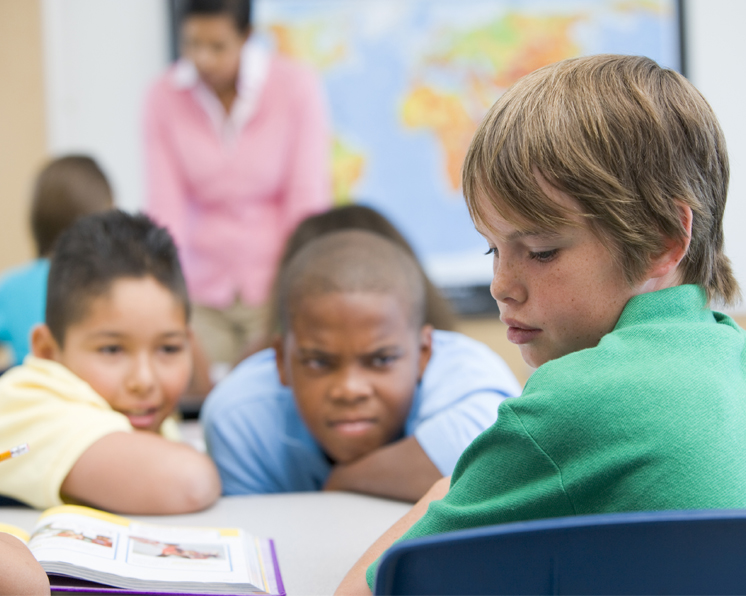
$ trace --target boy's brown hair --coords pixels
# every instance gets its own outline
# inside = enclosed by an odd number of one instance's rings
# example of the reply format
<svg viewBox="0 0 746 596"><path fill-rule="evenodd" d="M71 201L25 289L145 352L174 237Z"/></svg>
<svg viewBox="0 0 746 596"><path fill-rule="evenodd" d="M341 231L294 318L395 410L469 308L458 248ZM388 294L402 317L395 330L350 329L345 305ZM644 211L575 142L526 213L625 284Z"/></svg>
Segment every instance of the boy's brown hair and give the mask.
<svg viewBox="0 0 746 596"><path fill-rule="evenodd" d="M52 254L58 236L81 216L113 208L112 192L108 181L96 162L92 158L82 155L70 155L53 160L42 169L37 178L32 196L31 211L31 226L39 258Z"/></svg>
<svg viewBox="0 0 746 596"><path fill-rule="evenodd" d="M690 247L681 265L682 282L703 286L710 298L730 303L739 297L739 288L723 250L723 217L730 174L724 135L710 106L698 91L679 73L662 67L646 57L599 55L562 61L537 70L516 83L493 105L474 137L463 166L463 188L474 222L484 222L484 205L488 205L518 228L550 230L569 223L568 213L541 191L537 176L576 199L596 236L607 242L631 285L641 280L655 256L663 252L665 239L681 240L686 237L679 210L680 203L689 206L694 214Z"/></svg>

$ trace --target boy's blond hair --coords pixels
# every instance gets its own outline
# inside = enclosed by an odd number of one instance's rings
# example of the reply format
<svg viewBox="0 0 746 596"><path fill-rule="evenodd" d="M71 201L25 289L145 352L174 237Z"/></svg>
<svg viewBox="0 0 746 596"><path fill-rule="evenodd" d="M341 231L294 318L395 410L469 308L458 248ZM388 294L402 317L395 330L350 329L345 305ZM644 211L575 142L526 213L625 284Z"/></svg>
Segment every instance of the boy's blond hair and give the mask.
<svg viewBox="0 0 746 596"><path fill-rule="evenodd" d="M473 221L483 223L486 204L520 229L552 229L570 223L567 212L542 192L537 177L575 198L594 232L607 243L631 285L642 280L653 258L664 250L665 239L681 240L686 237L679 209L680 203L691 207L693 214L691 246L680 266L683 283L698 284L706 289L709 298L729 303L738 298L739 288L723 250L723 218L730 172L724 136L710 105L683 76L644 57L597 55L567 60L544 67L521 79L496 102L480 125L468 151L463 170L463 188Z"/></svg>

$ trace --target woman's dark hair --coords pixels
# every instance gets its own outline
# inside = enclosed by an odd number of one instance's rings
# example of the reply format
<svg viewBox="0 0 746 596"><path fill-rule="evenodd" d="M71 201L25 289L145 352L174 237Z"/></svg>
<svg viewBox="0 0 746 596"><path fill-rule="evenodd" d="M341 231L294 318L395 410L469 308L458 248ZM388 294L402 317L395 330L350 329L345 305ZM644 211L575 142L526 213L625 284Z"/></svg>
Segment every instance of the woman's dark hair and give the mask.
<svg viewBox="0 0 746 596"><path fill-rule="evenodd" d="M251 25L252 5L251 0L176 0L176 10L180 23L192 16L217 16L224 15L230 17L238 31L245 34Z"/></svg>
<svg viewBox="0 0 746 596"><path fill-rule="evenodd" d="M53 160L46 165L37 176L32 196L30 217L33 237L39 257L47 257L53 252L55 243L62 232L75 222L81 216L113 208L112 192L108 181L96 162L90 157L83 155L70 155Z"/></svg>

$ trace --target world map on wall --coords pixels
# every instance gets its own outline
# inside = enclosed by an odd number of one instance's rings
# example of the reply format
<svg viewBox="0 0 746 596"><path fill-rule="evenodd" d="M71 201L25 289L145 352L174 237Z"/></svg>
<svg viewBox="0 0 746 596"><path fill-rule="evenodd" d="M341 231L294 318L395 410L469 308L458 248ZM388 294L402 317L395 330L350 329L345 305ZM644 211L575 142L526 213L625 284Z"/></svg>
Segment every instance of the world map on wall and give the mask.
<svg viewBox="0 0 746 596"><path fill-rule="evenodd" d="M491 259L483 255L487 243L473 230L460 188L460 170L473 133L490 106L518 78L544 65L573 56L600 53L646 54L666 67L680 68L677 3L673 0L255 0L254 20L258 33L279 52L310 64L318 71L327 92L333 127L332 171L335 200L338 204L357 202L375 207L392 220L409 239L436 283L447 286L489 283Z"/></svg>

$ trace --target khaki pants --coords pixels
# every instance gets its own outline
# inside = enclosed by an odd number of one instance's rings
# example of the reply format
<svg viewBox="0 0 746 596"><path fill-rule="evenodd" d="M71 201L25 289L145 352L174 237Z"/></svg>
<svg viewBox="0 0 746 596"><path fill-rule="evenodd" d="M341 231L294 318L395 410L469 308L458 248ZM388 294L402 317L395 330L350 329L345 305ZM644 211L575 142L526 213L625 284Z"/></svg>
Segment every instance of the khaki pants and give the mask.
<svg viewBox="0 0 746 596"><path fill-rule="evenodd" d="M193 305L192 326L204 352L212 365L234 365L248 344L262 335L266 327L266 307L262 305L256 307L248 306L236 299L233 304L223 310L196 304Z"/></svg>

